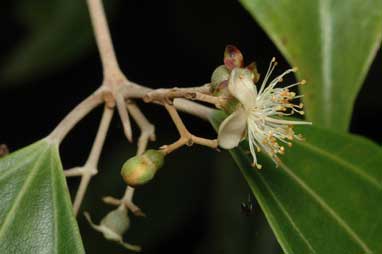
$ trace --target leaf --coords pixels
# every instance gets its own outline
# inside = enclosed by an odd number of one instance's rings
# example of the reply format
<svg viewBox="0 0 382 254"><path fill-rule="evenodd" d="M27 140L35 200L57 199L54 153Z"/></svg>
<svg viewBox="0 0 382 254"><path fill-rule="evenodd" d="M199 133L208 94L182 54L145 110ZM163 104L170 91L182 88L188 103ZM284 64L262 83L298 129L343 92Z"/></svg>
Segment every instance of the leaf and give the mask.
<svg viewBox="0 0 382 254"><path fill-rule="evenodd" d="M71 203L58 153L58 145L42 140L7 156L0 160L0 242L0 253L36 253L43 254L60 253L64 254L69 253L75 254L84 252L77 224L72 209Z"/></svg>
<svg viewBox="0 0 382 254"><path fill-rule="evenodd" d="M69 0L55 0L51 1L33 0L25 0L17 3L16 7L17 15L27 29L27 36L20 41L7 57L2 64L2 69L0 74L2 85L21 82L41 77L47 73L55 72L73 62L87 53L93 44L93 40L90 20L85 1Z"/></svg>
<svg viewBox="0 0 382 254"><path fill-rule="evenodd" d="M363 138L348 134L339 134L315 127L306 127L297 130L305 135L306 142L294 142L294 146L286 151L279 168L266 156L260 154L259 160L263 167L262 171L250 167L251 160L245 152L243 146L230 151L257 199L281 246L286 253L334 253L339 254L382 253L382 152L379 146ZM221 120L222 115L215 115L212 121L216 128Z"/></svg>
<svg viewBox="0 0 382 254"><path fill-rule="evenodd" d="M271 1L265 0L242 0L240 1L265 30L290 63L290 64L299 67L298 78L307 80L308 85L301 88L303 93L308 118L316 125L342 131L347 130L350 122L354 102L367 73L373 58L377 51L381 41L382 33L382 0L350 0L346 1L328 0L275 0Z"/></svg>

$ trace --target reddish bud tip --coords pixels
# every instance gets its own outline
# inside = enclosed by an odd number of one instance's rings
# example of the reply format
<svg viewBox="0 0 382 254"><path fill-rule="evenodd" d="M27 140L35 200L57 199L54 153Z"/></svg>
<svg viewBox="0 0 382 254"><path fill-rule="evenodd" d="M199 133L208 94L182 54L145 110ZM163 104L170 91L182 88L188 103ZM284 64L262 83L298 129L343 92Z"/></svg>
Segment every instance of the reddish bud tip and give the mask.
<svg viewBox="0 0 382 254"><path fill-rule="evenodd" d="M237 67L243 67L244 63L243 58L243 56L239 49L232 45L227 45L225 49L224 58L224 63L227 68L227 69L231 70Z"/></svg>

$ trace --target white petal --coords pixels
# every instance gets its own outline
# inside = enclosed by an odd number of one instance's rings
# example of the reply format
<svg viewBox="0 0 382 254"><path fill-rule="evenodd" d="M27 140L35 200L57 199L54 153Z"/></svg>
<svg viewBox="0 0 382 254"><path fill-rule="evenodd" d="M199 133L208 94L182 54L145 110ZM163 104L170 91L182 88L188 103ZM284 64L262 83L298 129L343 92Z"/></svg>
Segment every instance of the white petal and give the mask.
<svg viewBox="0 0 382 254"><path fill-rule="evenodd" d="M233 113L224 120L221 124L219 128L218 135L218 140L219 146L225 149L231 149L237 146L240 142L242 138L244 132L246 128L246 115L245 110L241 108Z"/></svg>
<svg viewBox="0 0 382 254"><path fill-rule="evenodd" d="M247 69L234 68L231 73L230 78L228 84L228 88L230 92L235 98L239 100L242 105L247 109L251 108L255 106L257 93L256 87L253 82L251 73Z"/></svg>

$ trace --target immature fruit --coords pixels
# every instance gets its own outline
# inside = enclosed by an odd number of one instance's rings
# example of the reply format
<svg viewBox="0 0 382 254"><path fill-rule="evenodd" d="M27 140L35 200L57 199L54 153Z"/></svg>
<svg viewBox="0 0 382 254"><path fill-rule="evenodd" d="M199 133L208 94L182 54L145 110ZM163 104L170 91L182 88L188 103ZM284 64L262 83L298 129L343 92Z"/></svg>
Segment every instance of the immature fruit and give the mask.
<svg viewBox="0 0 382 254"><path fill-rule="evenodd" d="M109 212L101 221L99 225L96 225L92 220L89 213L85 212L85 216L88 221L93 229L102 233L105 238L109 240L114 241L120 244L126 248L130 250L138 252L141 251L141 247L136 245L131 244L123 241L123 234L128 230L130 223L129 217L128 216L127 209L123 203L116 209Z"/></svg>
<svg viewBox="0 0 382 254"><path fill-rule="evenodd" d="M145 184L153 178L158 169L162 167L164 163L164 155L161 151L157 150L147 150L143 155L135 156L126 161L122 167L121 174L124 180L128 185L133 186L137 186Z"/></svg>

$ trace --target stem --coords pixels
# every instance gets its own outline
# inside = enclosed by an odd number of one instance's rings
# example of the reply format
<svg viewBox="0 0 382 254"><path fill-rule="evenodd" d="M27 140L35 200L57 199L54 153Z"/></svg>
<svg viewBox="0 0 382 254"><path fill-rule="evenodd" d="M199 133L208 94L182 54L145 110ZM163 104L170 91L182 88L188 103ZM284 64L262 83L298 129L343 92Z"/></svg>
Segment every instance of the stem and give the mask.
<svg viewBox="0 0 382 254"><path fill-rule="evenodd" d="M130 142L132 142L132 131L129 117L125 102L123 97L119 94L117 94L116 97L117 108L120 116L123 128L125 135L129 141Z"/></svg>
<svg viewBox="0 0 382 254"><path fill-rule="evenodd" d="M79 168L75 168L68 172L66 172L66 176L71 176L76 173L82 175L81 180L79 188L76 194L75 200L73 206L74 211L75 215L77 215L85 194L90 181L93 176L98 173L97 167L102 148L104 144L105 138L111 122L114 110L105 106L101 121L89 156L87 161L84 166Z"/></svg>
<svg viewBox="0 0 382 254"><path fill-rule="evenodd" d="M73 208L75 216L77 216L79 211L80 206L82 202L88 186L92 176L90 173L86 173L82 175L79 187L76 194L75 200L73 204Z"/></svg>
<svg viewBox="0 0 382 254"><path fill-rule="evenodd" d="M87 165L91 167L97 167L100 156L105 140L113 115L114 111L114 109L109 108L105 106L104 110L99 127L98 131L89 156L87 161L85 165Z"/></svg>
<svg viewBox="0 0 382 254"><path fill-rule="evenodd" d="M87 0L88 6L96 40L100 55L103 67L104 77L109 77L109 75L113 75L114 71L119 71L119 67L114 50L110 33L105 14L103 5L102 0Z"/></svg>
<svg viewBox="0 0 382 254"><path fill-rule="evenodd" d="M208 121L210 116L216 110L214 109L195 102L186 99L178 98L177 98L173 100L173 104L177 109L181 111L192 115L202 119ZM143 99L147 93L148 93L154 90L153 89L130 82L131 86L130 88L131 92L129 93L128 98L136 98ZM153 101L153 103L160 104L158 105L163 105L163 102Z"/></svg>
<svg viewBox="0 0 382 254"><path fill-rule="evenodd" d="M215 149L218 147L218 143L216 139L212 140L199 137L196 136L191 134L187 129L180 117L177 111L173 105L165 104L164 105L172 119L179 133L180 137L177 141L169 145L165 145L161 147L162 151L166 154L168 154L181 147L185 145L190 146L194 144L194 143L205 146Z"/></svg>
<svg viewBox="0 0 382 254"><path fill-rule="evenodd" d="M137 151L137 155L142 155L145 150L147 146L148 141L155 141L156 138L155 133L155 129L154 125L150 123L140 110L136 104L131 102L128 102L126 106L133 118L139 127L141 131L141 134L138 140L138 144L137 145L138 149Z"/></svg>
<svg viewBox="0 0 382 254"><path fill-rule="evenodd" d="M210 118L213 112L217 111L216 110L206 106L184 99L179 99L174 99L173 105L179 110L184 112L195 116L207 121L209 121Z"/></svg>

